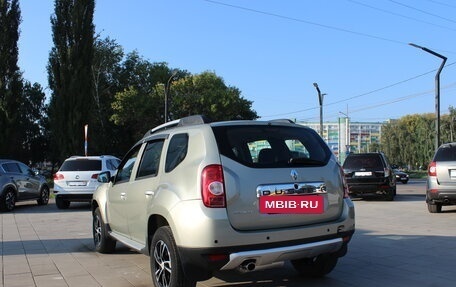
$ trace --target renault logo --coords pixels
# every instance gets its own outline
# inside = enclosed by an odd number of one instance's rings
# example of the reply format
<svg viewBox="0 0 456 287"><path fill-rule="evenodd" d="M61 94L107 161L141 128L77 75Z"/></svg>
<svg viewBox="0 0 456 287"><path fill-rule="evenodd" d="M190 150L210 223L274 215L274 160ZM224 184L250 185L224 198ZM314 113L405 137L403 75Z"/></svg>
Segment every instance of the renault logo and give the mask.
<svg viewBox="0 0 456 287"><path fill-rule="evenodd" d="M297 171L293 169L292 171L291 169L291 174L290 174L292 179L295 181L298 179L298 175Z"/></svg>

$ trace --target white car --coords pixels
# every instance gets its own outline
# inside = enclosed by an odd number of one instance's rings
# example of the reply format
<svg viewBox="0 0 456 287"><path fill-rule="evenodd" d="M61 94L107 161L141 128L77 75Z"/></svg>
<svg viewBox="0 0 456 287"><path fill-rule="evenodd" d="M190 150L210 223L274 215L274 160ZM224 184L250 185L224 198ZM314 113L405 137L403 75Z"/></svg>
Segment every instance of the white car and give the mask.
<svg viewBox="0 0 456 287"><path fill-rule="evenodd" d="M71 202L90 202L95 189L101 184L97 180L98 174L105 171L109 171L114 173L121 160L116 157L108 155L102 155L100 156L73 156L65 160L56 174L54 174L54 191L56 204L59 209L65 209L69 207Z"/></svg>

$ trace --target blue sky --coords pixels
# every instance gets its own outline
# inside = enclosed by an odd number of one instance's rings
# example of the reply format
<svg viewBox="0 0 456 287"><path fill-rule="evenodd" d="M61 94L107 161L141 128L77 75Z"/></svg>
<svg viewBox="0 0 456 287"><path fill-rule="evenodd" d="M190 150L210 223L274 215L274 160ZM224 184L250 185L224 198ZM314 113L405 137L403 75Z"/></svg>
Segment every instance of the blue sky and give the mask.
<svg viewBox="0 0 456 287"><path fill-rule="evenodd" d="M449 58L440 75L441 114L447 113L449 105L456 106L456 2L451 0L245 0L138 0L134 1L112 0L97 0L94 21L96 32L116 40L127 53L136 50L145 58L152 62L167 62L170 68L184 69L194 74L210 70L222 77L227 85L239 88L244 98L253 101L253 108L262 119L289 118L304 121L319 121L319 108L318 95L313 83L317 83L322 93L326 93L323 103L324 121L333 121L347 113L352 121L381 121L418 113L435 113L435 74L443 60L407 44L413 43L426 47ZM20 54L19 65L26 79L47 87L46 67L52 43L50 17L54 10L54 0L21 0L22 21L19 45Z"/></svg>

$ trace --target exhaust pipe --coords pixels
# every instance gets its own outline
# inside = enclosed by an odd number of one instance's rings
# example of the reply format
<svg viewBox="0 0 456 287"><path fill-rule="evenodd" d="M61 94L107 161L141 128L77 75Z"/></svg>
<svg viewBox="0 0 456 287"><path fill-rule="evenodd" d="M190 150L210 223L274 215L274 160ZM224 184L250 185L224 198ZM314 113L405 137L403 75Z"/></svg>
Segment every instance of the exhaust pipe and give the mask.
<svg viewBox="0 0 456 287"><path fill-rule="evenodd" d="M256 264L255 266L256 260L254 259L248 259L241 263L240 267L239 265L239 270L244 273L253 271L254 269L255 271Z"/></svg>

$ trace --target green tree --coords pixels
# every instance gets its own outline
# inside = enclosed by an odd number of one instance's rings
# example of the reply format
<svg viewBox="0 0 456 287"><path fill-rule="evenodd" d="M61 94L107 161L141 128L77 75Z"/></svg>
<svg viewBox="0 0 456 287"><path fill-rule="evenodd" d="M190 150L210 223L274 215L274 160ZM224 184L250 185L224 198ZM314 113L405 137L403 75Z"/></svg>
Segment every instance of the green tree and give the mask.
<svg viewBox="0 0 456 287"><path fill-rule="evenodd" d="M188 72L181 70L171 70L164 62L152 63L140 56L136 50L127 55L121 66L121 70L117 78L120 92L116 93L115 98L111 105L113 112L111 116L111 120L118 128L122 130L122 140L119 144L119 149L124 152L148 130L164 122L164 86L167 81L177 79L182 77L189 76Z"/></svg>
<svg viewBox="0 0 456 287"><path fill-rule="evenodd" d="M18 60L18 53L19 25L21 21L21 15L18 0L0 0L0 95L0 156L7 157L17 158L21 159L21 149L16 145L22 142L21 134L18 128L20 124L20 107L23 101L22 94L22 75L17 64Z"/></svg>
<svg viewBox="0 0 456 287"><path fill-rule="evenodd" d="M172 99L172 104L170 108L171 113L174 119L196 114L204 115L214 121L244 119L254 119L258 118L256 113L251 107L253 103L242 97L239 88L228 86L224 83L223 79L212 72L205 72L200 74L187 77L174 82L170 91L170 96Z"/></svg>
<svg viewBox="0 0 456 287"><path fill-rule="evenodd" d="M58 159L62 160L69 155L82 154L84 145L83 129L85 124L92 125L91 121L93 117L90 116L94 107L94 86L92 74L92 66L94 54L94 27L93 22L94 0L55 0L55 12L51 19L54 46L50 53L48 67L49 86L52 91L49 114L54 146L58 152Z"/></svg>
<svg viewBox="0 0 456 287"><path fill-rule="evenodd" d="M91 121L92 125L89 128L89 140L88 147L91 152L95 154L115 154L124 153L118 150L119 142L121 142L121 137L122 131L110 119L113 112L111 105L115 98L115 94L121 90L119 83L119 76L122 70L122 60L124 56L123 48L113 40L109 38L101 39L97 37L94 44L94 55L91 74L94 83L93 102L95 107Z"/></svg>
<svg viewBox="0 0 456 287"><path fill-rule="evenodd" d="M48 157L48 150L49 146L48 139L48 134L46 129L47 121L47 113L46 98L42 88L38 83L31 84L27 80L24 84L23 94L24 98L20 109L21 115L20 131L23 137L23 153L22 160L27 160L34 163L42 161Z"/></svg>
<svg viewBox="0 0 456 287"><path fill-rule="evenodd" d="M389 158L392 163L402 166L406 166L415 169L421 166L426 166L431 158L434 151L434 141L435 135L433 132L434 115L430 114L415 114L405 116L397 120L387 123L382 129L382 141L381 143L383 150Z"/></svg>

